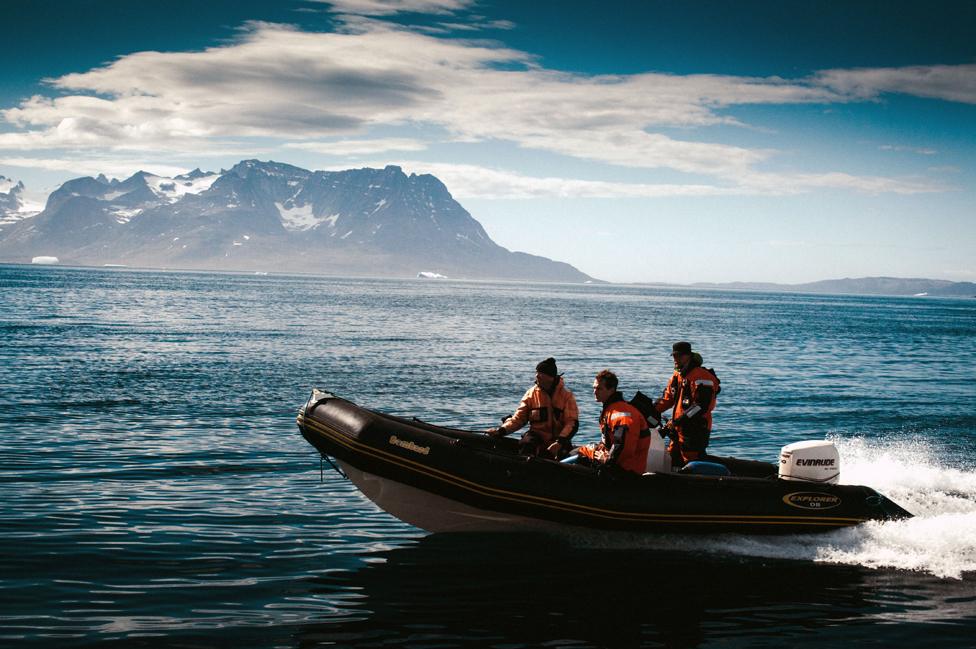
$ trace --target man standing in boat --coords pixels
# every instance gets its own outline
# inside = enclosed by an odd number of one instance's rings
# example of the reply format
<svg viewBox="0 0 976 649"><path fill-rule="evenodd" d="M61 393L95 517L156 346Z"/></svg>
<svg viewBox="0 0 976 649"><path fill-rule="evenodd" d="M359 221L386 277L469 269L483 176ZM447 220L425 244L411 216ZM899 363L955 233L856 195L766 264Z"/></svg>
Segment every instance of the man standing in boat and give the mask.
<svg viewBox="0 0 976 649"><path fill-rule="evenodd" d="M498 427L486 431L493 436L503 436L518 430L528 422L530 427L520 440L520 452L529 455L549 455L559 458L567 455L572 446L571 439L578 429L579 412L575 397L558 374L555 358L550 357L536 365L536 379L534 385L527 390L514 414Z"/></svg>
<svg viewBox="0 0 976 649"><path fill-rule="evenodd" d="M718 379L712 370L704 368L701 355L692 351L691 344L685 341L673 343L672 352L674 372L660 399L654 405L659 414L673 407L673 416L669 426L671 434L670 452L673 466L680 466L704 457L712 426L712 414L720 388Z"/></svg>
<svg viewBox="0 0 976 649"><path fill-rule="evenodd" d="M580 447L577 452L586 463L615 467L639 475L645 472L651 432L644 416L632 405L626 401L618 390L618 379L614 373L605 369L597 374L593 383L594 398L603 404L600 420L602 440L599 444Z"/></svg>

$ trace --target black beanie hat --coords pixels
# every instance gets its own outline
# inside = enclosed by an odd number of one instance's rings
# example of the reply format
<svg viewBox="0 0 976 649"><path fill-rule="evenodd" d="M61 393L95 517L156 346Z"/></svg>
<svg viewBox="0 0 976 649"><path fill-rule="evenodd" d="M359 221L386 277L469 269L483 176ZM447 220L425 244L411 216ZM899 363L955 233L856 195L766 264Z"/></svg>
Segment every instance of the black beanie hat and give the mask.
<svg viewBox="0 0 976 649"><path fill-rule="evenodd" d="M555 359L550 357L537 364L536 371L553 377L557 377L557 367Z"/></svg>
<svg viewBox="0 0 976 649"><path fill-rule="evenodd" d="M672 353L687 354L691 354L692 352L691 343L684 341L680 341L674 343L672 347Z"/></svg>

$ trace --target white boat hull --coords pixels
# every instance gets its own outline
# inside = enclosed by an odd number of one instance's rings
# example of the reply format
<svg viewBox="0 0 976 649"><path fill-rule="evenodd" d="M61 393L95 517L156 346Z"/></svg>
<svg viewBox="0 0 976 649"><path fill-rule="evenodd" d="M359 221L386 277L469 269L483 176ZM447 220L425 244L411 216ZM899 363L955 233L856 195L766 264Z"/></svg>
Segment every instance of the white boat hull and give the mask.
<svg viewBox="0 0 976 649"><path fill-rule="evenodd" d="M338 465L362 493L379 507L402 521L431 533L457 532L527 532L552 533L585 530L583 528L520 516L478 509L435 494L360 470L341 460Z"/></svg>

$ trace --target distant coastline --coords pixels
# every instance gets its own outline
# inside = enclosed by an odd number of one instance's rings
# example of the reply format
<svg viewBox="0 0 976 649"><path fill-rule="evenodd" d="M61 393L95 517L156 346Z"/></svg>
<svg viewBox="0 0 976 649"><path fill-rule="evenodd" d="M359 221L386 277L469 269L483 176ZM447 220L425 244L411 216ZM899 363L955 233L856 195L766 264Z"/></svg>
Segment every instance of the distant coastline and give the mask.
<svg viewBox="0 0 976 649"><path fill-rule="evenodd" d="M455 278L441 277L436 279L467 282L538 283L569 284L612 286L630 286L669 289L739 290L744 291L834 295L866 295L904 297L939 297L976 298L976 283L918 278L867 277L863 278L847 278L798 284L784 284L765 282L694 283L686 284L658 282L615 283L602 280L590 280L583 282L551 282L536 280L496 280L480 278ZM52 268L107 270L125 270L137 272L171 272L267 275L267 271L254 271L250 269L159 267L146 266L94 265L67 263L36 264L4 261L0 261L0 266L16 266ZM370 274L366 273L341 275L328 273L285 270L272 273L279 276L303 276L372 279L431 279L420 271L415 275Z"/></svg>
<svg viewBox="0 0 976 649"><path fill-rule="evenodd" d="M880 276L873 277L830 279L798 284L789 284L766 282L743 282L675 284L647 283L640 283L638 285L728 290L763 291L814 294L839 294L922 297L976 297L976 283L922 278L901 278Z"/></svg>

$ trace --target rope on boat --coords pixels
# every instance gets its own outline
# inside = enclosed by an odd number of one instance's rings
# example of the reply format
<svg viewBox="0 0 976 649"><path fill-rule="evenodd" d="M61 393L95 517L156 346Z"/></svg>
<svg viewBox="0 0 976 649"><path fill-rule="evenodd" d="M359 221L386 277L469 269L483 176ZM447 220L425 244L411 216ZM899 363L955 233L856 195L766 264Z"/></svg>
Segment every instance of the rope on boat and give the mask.
<svg viewBox="0 0 976 649"><path fill-rule="evenodd" d="M324 453L320 453L320 483L324 482L324 469L323 460L329 463L332 468L340 475L345 479L349 480L348 476Z"/></svg>

